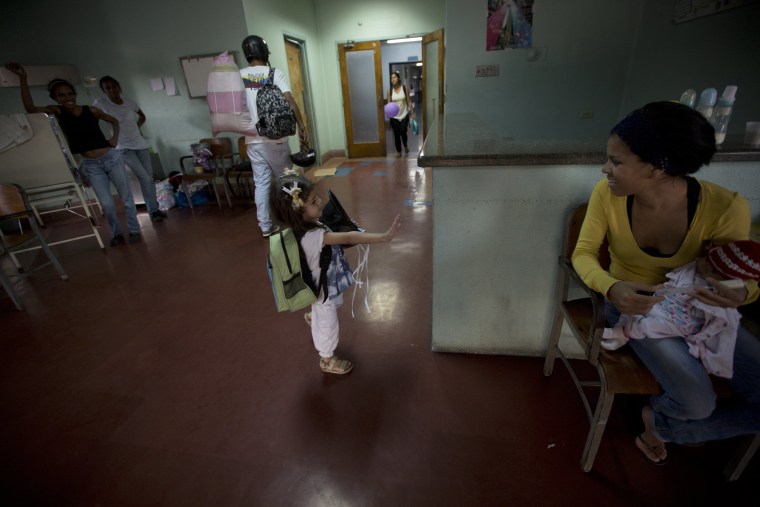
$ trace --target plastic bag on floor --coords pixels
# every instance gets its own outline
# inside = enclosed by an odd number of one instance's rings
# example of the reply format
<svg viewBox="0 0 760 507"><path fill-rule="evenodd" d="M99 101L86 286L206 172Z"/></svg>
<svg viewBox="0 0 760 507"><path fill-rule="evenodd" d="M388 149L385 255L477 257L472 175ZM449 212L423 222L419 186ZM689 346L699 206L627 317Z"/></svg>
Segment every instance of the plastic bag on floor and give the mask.
<svg viewBox="0 0 760 507"><path fill-rule="evenodd" d="M169 180L169 178L155 183L156 189L156 195L159 207L160 210L165 212L176 205L176 200L174 194L172 185Z"/></svg>
<svg viewBox="0 0 760 507"><path fill-rule="evenodd" d="M188 192L192 201L193 206L203 204L210 201L209 183L204 180L196 180L187 185ZM190 207L186 195L180 188L175 195L176 202L178 206L185 208Z"/></svg>

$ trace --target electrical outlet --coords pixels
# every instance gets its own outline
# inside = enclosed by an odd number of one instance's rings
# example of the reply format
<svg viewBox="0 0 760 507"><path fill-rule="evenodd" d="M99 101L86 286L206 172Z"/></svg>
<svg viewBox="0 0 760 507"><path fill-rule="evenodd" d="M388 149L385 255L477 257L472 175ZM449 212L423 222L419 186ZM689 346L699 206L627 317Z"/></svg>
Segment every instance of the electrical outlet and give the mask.
<svg viewBox="0 0 760 507"><path fill-rule="evenodd" d="M581 113L581 118L584 119L588 119L593 118L593 111L585 111Z"/></svg>
<svg viewBox="0 0 760 507"><path fill-rule="evenodd" d="M481 77L494 77L499 76L499 65L476 65L476 78Z"/></svg>

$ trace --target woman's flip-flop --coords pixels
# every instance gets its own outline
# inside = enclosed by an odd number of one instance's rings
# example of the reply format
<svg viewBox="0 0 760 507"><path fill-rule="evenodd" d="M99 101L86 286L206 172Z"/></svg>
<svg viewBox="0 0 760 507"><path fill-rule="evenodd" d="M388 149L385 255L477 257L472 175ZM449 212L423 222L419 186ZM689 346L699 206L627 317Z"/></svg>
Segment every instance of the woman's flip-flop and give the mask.
<svg viewBox="0 0 760 507"><path fill-rule="evenodd" d="M667 463L669 459L668 456L661 459L656 459L656 451L659 446L655 445L656 446L650 445L645 441L643 437L644 433L637 435L635 441L635 445L642 453L647 460L656 465L663 465Z"/></svg>

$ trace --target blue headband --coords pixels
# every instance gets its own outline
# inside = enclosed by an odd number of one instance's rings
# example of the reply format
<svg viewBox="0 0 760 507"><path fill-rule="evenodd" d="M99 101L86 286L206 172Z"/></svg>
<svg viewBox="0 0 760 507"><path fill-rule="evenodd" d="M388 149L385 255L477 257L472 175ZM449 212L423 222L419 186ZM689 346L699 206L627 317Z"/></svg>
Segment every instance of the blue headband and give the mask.
<svg viewBox="0 0 760 507"><path fill-rule="evenodd" d="M656 167L661 169L668 173L672 166L671 162L666 153L666 148L661 141L659 135L644 114L640 108L631 113L622 120L612 129L611 133L619 136L631 150L634 153L645 162L650 163Z"/></svg>

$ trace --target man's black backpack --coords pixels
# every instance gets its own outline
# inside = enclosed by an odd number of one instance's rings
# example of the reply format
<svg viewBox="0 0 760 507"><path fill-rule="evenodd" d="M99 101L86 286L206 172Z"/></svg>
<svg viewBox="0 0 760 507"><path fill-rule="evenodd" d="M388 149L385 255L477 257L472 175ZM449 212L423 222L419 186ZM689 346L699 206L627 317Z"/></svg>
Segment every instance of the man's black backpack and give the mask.
<svg viewBox="0 0 760 507"><path fill-rule="evenodd" d="M270 139L278 139L289 136L294 135L296 131L296 122L294 114L287 100L281 91L274 83L274 78L275 68L270 68L269 78L267 84L258 89L256 100L257 113L259 119L256 124L256 128L259 135L264 136Z"/></svg>

